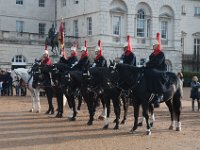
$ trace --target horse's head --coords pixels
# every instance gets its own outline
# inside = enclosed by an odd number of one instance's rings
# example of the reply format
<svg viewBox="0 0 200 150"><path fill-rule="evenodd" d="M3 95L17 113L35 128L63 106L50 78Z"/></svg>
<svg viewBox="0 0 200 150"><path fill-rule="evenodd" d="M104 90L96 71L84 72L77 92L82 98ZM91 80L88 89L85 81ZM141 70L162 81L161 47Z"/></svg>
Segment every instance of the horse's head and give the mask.
<svg viewBox="0 0 200 150"><path fill-rule="evenodd" d="M125 90L127 90L132 89L138 85L140 81L142 76L143 76L143 73L142 68L135 67L130 65L122 64L117 64L115 68L115 72L117 72L118 76L118 83L117 83L119 87Z"/></svg>
<svg viewBox="0 0 200 150"><path fill-rule="evenodd" d="M18 86L21 78L18 74L15 74L17 73L13 70L12 72L11 70L11 76L13 80L12 84L14 87Z"/></svg>

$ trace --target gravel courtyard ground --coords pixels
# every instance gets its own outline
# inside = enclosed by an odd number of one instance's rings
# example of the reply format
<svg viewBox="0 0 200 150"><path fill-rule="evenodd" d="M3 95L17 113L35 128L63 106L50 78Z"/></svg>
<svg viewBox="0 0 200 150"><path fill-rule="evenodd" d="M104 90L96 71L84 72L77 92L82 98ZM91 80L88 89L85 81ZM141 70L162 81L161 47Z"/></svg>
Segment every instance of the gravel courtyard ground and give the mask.
<svg viewBox="0 0 200 150"><path fill-rule="evenodd" d="M130 129L132 128L133 120L133 108L129 107L129 113L127 122L125 125L121 125L119 130L113 130L114 124L111 123L108 130L102 130L103 122L97 119L100 112L101 108L98 108L95 117L94 126L87 126L86 124L88 120L88 114L86 104L82 105L82 109L75 122L71 122L67 121L67 105L65 108L64 117L60 119L53 117L56 115L46 115L44 114L47 108L47 101L45 97L41 98L42 113L38 114L28 112L31 107L31 101L30 96L24 97L10 96L12 97L0 97L0 149L27 150L31 149L38 150L62 149L73 150L127 150L131 149L138 150L146 150L144 149L153 150L200 150L200 112L191 112L191 102L189 98L189 88L184 88L184 96L182 102L182 114L181 118L182 124L182 131L180 132L168 130L170 123L169 113L165 104L161 104L161 107L155 110L156 120L150 136L145 135L145 126L139 128L136 134L129 134ZM54 97L54 105L56 108L56 101ZM112 109L112 118L114 121L114 115Z"/></svg>

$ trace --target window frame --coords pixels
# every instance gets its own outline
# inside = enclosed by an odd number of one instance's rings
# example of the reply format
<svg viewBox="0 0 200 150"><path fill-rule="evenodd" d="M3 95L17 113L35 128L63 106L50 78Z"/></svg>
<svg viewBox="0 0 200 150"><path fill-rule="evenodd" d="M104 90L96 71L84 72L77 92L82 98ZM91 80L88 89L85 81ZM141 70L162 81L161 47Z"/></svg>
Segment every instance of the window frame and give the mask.
<svg viewBox="0 0 200 150"><path fill-rule="evenodd" d="M16 32L20 33L24 32L24 21L18 20L16 20Z"/></svg>
<svg viewBox="0 0 200 150"><path fill-rule="evenodd" d="M145 11L143 9L139 9L137 12L137 16L136 21L137 22L136 25L136 31L137 37L139 37L144 38L145 36L146 31L145 30L146 20L145 22L146 18L145 15ZM140 30L142 31L139 31Z"/></svg>
<svg viewBox="0 0 200 150"><path fill-rule="evenodd" d="M16 0L16 4L19 5L23 5L23 0Z"/></svg>
<svg viewBox="0 0 200 150"><path fill-rule="evenodd" d="M120 36L121 34L121 23L122 17L119 15L113 15L112 18L112 35L116 36ZM116 17L118 20L115 20Z"/></svg>
<svg viewBox="0 0 200 150"><path fill-rule="evenodd" d="M168 40L168 34L169 34L169 31L168 30L169 30L169 24L167 20L162 20L160 21L160 32L161 32L161 39L163 39L163 40ZM165 33L165 34L162 34ZM165 23L163 24L163 23ZM163 35L165 35L163 36ZM166 36L164 37L164 36Z"/></svg>
<svg viewBox="0 0 200 150"><path fill-rule="evenodd" d="M87 35L90 36L92 35L92 17L87 17Z"/></svg>
<svg viewBox="0 0 200 150"><path fill-rule="evenodd" d="M66 0L61 0L61 7L66 7Z"/></svg>
<svg viewBox="0 0 200 150"><path fill-rule="evenodd" d="M79 35L78 24L78 20L73 20L73 35L76 37L80 36Z"/></svg>
<svg viewBox="0 0 200 150"><path fill-rule="evenodd" d="M200 16L200 7L195 7L194 14L194 16Z"/></svg>
<svg viewBox="0 0 200 150"><path fill-rule="evenodd" d="M37 1L39 2L38 6L41 7L45 7L45 0L41 0Z"/></svg>
<svg viewBox="0 0 200 150"><path fill-rule="evenodd" d="M45 32L46 28L46 24L44 23L39 23L38 26L38 34L41 35L45 35L45 34L46 30Z"/></svg>

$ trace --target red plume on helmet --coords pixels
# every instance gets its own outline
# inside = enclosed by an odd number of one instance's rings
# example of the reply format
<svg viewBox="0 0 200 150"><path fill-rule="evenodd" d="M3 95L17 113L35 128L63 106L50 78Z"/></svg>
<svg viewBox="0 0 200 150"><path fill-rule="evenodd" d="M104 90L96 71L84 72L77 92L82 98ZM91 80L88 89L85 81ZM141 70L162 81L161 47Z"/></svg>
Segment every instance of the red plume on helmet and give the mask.
<svg viewBox="0 0 200 150"><path fill-rule="evenodd" d="M74 48L75 46L75 49L72 53L71 51L71 56L70 57L78 56L77 55L77 44L75 40L73 46Z"/></svg>
<svg viewBox="0 0 200 150"><path fill-rule="evenodd" d="M81 56L81 59L87 56L88 56L88 45L86 39L85 41L85 45L84 45L86 49L87 50L83 52Z"/></svg>
<svg viewBox="0 0 200 150"><path fill-rule="evenodd" d="M156 35L156 39L158 43L158 46L156 50L155 49L153 53L155 57L157 55L161 52L161 42L160 35L159 31Z"/></svg>
<svg viewBox="0 0 200 150"><path fill-rule="evenodd" d="M98 55L97 55L95 59L98 60L102 55L102 43L100 39L98 42L98 46L100 50L98 51L100 51Z"/></svg>
<svg viewBox="0 0 200 150"><path fill-rule="evenodd" d="M132 48L130 35L128 35L127 38L128 47L125 53L125 55L129 55L132 51L133 49Z"/></svg>

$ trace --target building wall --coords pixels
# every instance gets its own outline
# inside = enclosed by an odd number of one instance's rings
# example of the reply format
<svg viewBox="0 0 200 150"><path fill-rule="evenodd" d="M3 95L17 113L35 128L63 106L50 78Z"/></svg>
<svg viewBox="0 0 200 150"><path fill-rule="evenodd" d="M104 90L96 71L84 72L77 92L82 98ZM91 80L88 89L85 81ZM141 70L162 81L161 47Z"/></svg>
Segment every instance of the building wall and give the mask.
<svg viewBox="0 0 200 150"><path fill-rule="evenodd" d="M22 53L27 58L27 62L31 63L35 58L40 56L44 47L44 43L45 37L38 36L38 23L42 22L46 23L46 34L55 18L54 14L56 13L57 31L59 28L60 17L63 17L65 24L65 32L66 36L73 36L73 21L78 19L79 37L77 38L73 38L65 37L65 43L72 43L75 39L78 43L80 49L86 39L88 42L90 55L94 58L94 48L97 44L98 40L101 39L103 43L103 53L107 59L113 59L121 56L124 43L128 34L131 36L132 44L138 61L142 58L147 58L152 51L152 40L155 39L156 33L160 31L160 15L170 14L172 18L169 22L169 37L166 45L162 45L162 47L172 71L176 72L182 70L181 61L181 53L182 53L180 45L181 33L180 25L181 13L181 0L147 0L143 1L139 0L80 0L78 4L74 4L74 0L66 0L66 6L61 6L61 0L46 0L45 8L38 7L38 0L34 0L24 1L23 6L16 5L14 0L7 0L7 3L1 3L0 8L0 54L1 52L0 59L2 64L9 63L15 53L17 54ZM147 16L149 16L151 24L150 37L141 38L137 37L136 30L136 17L137 11L141 8L145 10ZM112 31L113 19L112 21L113 16L121 16L121 31L119 36L113 35ZM16 20L20 19L25 22L24 27L25 25L24 33L20 34L12 32L16 30ZM92 35L88 36L86 23L87 17L92 17ZM66 44L66 52L70 46ZM55 11L55 6L57 6Z"/></svg>
<svg viewBox="0 0 200 150"><path fill-rule="evenodd" d="M0 3L0 68L11 69L11 61L14 56L18 55L22 55L26 58L28 66L33 63L34 59L40 57L44 50L44 46L45 36L41 36L37 33L39 32L38 25L40 23L46 23L45 34L48 34L48 30L51 26L55 19L55 0L45 0L45 7L39 7L39 0L24 0L22 5L17 5L15 0L7 0L5 1L1 0ZM24 28L23 33L16 33L16 20L20 21L24 21Z"/></svg>
<svg viewBox="0 0 200 150"><path fill-rule="evenodd" d="M132 44L137 57L138 62L142 58L147 58L152 51L152 41L155 37L156 33L160 31L160 15L164 15L166 13L172 15L172 19L169 22L169 31L168 44L163 46L163 50L165 53L167 58L170 63L172 71L180 71L182 68L181 63L182 59L181 54L181 47L180 43L181 37L180 23L181 15L181 0L152 0L145 0L147 1L136 0L132 1L128 0L84 0L80 1L80 0L78 4L74 4L71 2L67 1L67 7L62 7L58 2L57 8L58 12L56 17L65 16L64 19L66 26L66 35L73 36L73 20L78 20L79 27L79 45L83 45L84 41L88 39L92 57L94 54L94 46L97 45L97 41L101 39L103 43L103 50L104 54L107 59L113 59L121 56L122 52L122 48L126 40L126 36L129 34L132 39ZM144 9L151 18L151 30L149 38L138 38L136 34L136 16L137 12L140 8ZM112 34L112 16L121 16L121 32L120 36L116 36ZM93 32L92 36L87 36L87 30L86 17L92 17L93 27L92 25ZM142 40L145 40L145 43L142 43Z"/></svg>
<svg viewBox="0 0 200 150"><path fill-rule="evenodd" d="M200 7L200 1L194 0L183 0L183 6L185 6L185 14L181 16L181 30L186 33L185 37L184 38L184 54L193 54L194 48L194 38L193 34L197 32L200 32L200 16L196 16L194 15L195 9L195 7Z"/></svg>

